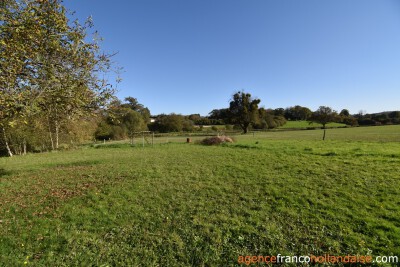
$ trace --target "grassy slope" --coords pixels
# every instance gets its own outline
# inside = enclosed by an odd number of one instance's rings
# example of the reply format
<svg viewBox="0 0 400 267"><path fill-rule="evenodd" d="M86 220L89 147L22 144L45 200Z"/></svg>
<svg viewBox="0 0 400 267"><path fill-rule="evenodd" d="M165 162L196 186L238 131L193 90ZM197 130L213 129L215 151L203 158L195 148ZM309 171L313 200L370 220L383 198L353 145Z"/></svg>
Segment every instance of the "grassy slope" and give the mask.
<svg viewBox="0 0 400 267"><path fill-rule="evenodd" d="M313 123L311 124L307 121L287 121L286 124L278 128L285 129L299 128L318 127L322 127L322 124L317 123ZM345 124L341 123L330 123L325 126L327 127L341 127L346 126Z"/></svg>
<svg viewBox="0 0 400 267"><path fill-rule="evenodd" d="M127 265L136 266L233 266L239 255L308 254L345 254L400 255L400 142L399 126L327 130L327 137L332 140L319 141L323 131L274 132L251 136L239 136L237 144L221 147L205 147L195 144L173 143L144 148L124 146L117 148L104 147L0 159L0 252L0 265L21 265L25 262L37 266Z"/></svg>

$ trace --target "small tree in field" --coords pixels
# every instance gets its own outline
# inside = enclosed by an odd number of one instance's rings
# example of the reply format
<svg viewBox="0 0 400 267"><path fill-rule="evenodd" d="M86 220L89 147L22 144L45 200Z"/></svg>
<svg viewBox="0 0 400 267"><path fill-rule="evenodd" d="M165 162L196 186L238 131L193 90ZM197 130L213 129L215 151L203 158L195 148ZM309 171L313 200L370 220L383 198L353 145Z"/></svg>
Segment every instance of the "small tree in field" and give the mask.
<svg viewBox="0 0 400 267"><path fill-rule="evenodd" d="M122 118L123 125L126 127L129 136L131 141L131 144L133 144L133 140L135 133L140 131L147 130L147 128L146 124L143 119L143 118L139 112L130 109L126 109L126 112Z"/></svg>
<svg viewBox="0 0 400 267"><path fill-rule="evenodd" d="M326 106L320 106L317 111L313 112L310 118L309 119L310 123L314 123L313 122L322 124L324 131L323 136L323 140L325 140L326 132L326 124L331 123L337 121L337 116L338 118L337 112L331 108Z"/></svg>
<svg viewBox="0 0 400 267"><path fill-rule="evenodd" d="M244 134L246 134L248 130L249 125L257 122L258 118L258 105L261 100L257 99L252 99L251 94L243 92L238 92L234 94L230 103L229 111L229 115L231 122L239 125L242 129Z"/></svg>

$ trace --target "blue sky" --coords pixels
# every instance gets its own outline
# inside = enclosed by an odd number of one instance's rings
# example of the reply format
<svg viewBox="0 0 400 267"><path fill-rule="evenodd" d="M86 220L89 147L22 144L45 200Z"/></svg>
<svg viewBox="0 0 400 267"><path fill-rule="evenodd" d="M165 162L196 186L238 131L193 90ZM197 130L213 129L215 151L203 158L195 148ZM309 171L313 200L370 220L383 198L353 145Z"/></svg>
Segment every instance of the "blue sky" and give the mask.
<svg viewBox="0 0 400 267"><path fill-rule="evenodd" d="M206 116L212 109L228 107L230 98L235 91L244 90L261 99L261 105L267 108L274 108L301 105L314 110L321 105L327 105L339 111L346 107L352 114L362 110L368 113L400 109L400 1L393 0L190 0L65 0L64 5L76 12L75 17L81 20L92 14L96 29L104 39L103 50L110 52L119 51L114 60L125 69L117 96L122 99L127 96L135 97L155 114L174 112L184 114L199 113Z"/></svg>

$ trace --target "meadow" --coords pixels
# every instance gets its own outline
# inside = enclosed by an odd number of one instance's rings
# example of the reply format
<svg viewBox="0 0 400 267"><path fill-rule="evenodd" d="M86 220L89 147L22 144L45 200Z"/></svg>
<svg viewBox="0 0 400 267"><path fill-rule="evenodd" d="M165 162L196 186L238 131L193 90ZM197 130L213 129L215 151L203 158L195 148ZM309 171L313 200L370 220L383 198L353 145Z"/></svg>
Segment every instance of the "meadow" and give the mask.
<svg viewBox="0 0 400 267"><path fill-rule="evenodd" d="M154 146L130 145L122 142L88 145L75 150L37 154L0 159L0 266L238 266L238 256L253 255L348 255L400 255L400 126L327 129L327 140L322 141L322 130L277 131L235 136L236 143L219 146L203 146L196 143L185 143L186 136L156 139ZM202 137L193 137L194 142Z"/></svg>
<svg viewBox="0 0 400 267"><path fill-rule="evenodd" d="M284 125L279 127L281 129L285 129L304 128L321 128L322 126L322 124L316 123L315 122L310 124L308 121L287 121ZM327 124L326 127L329 128L346 127L346 125L342 123L333 122Z"/></svg>

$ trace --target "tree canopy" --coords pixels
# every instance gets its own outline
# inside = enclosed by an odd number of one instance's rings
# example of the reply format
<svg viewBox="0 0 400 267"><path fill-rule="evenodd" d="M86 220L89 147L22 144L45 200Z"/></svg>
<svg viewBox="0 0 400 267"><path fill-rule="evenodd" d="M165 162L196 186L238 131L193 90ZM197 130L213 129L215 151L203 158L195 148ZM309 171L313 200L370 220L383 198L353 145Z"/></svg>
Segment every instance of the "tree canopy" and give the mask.
<svg viewBox="0 0 400 267"><path fill-rule="evenodd" d="M324 130L323 139L324 140L325 140L326 132L326 124L337 121L338 117L337 112L330 107L326 106L320 106L315 112L314 111L309 119L310 123L314 122L322 124Z"/></svg>
<svg viewBox="0 0 400 267"><path fill-rule="evenodd" d="M256 123L258 119L258 105L261 100L257 98L253 99L250 93L246 93L241 91L234 94L230 103L229 110L229 117L231 122L239 125L245 134L248 132L248 127L252 124Z"/></svg>
<svg viewBox="0 0 400 267"><path fill-rule="evenodd" d="M113 95L114 89L104 75L111 67L110 56L101 51L96 32L93 32L93 41L88 41L93 24L89 18L83 25L77 20L71 22L67 16L67 11L60 0L28 0L24 1L8 0L1 3L0 22L0 128L2 132L2 144L7 148L7 152L11 156L21 144L21 139L26 152L26 145L48 147L50 143L39 141L33 136L27 136L28 132L41 134L44 130L48 132L51 148L57 149L60 131L73 121L82 118L88 119L94 111L106 104ZM17 131L22 133L21 138L17 138Z"/></svg>

